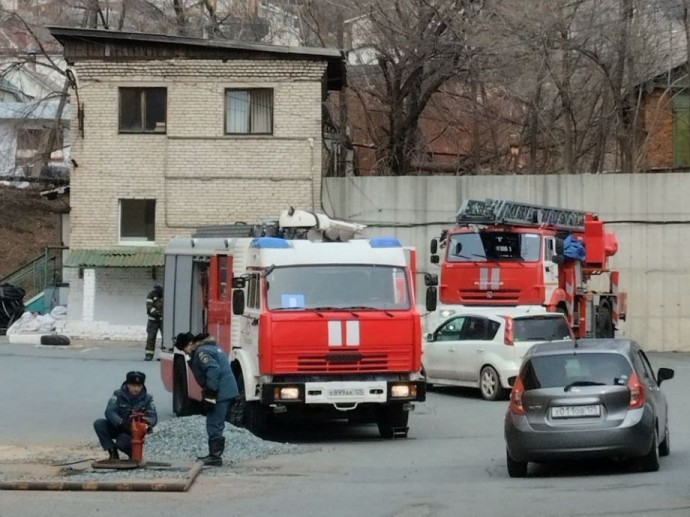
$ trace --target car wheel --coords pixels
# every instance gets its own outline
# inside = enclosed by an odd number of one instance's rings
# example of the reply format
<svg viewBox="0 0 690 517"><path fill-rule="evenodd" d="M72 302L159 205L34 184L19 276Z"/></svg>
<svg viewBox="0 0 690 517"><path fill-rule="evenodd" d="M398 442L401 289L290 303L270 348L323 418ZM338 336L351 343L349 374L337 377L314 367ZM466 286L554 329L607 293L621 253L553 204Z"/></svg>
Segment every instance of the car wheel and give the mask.
<svg viewBox="0 0 690 517"><path fill-rule="evenodd" d="M639 465L641 470L647 472L653 472L658 471L660 466L659 461L659 444L657 434L655 431L654 433L652 445L649 452L644 456L639 459Z"/></svg>
<svg viewBox="0 0 690 517"><path fill-rule="evenodd" d="M480 373L480 391L483 398L490 401L494 401L502 398L504 391L500 383L500 379L498 374L494 368L490 366L485 366Z"/></svg>
<svg viewBox="0 0 690 517"><path fill-rule="evenodd" d="M662 457L668 456L670 453L670 432L667 425L664 436L664 440L659 444L659 456Z"/></svg>
<svg viewBox="0 0 690 517"><path fill-rule="evenodd" d="M520 462L513 459L510 454L508 450L506 450L506 462L508 473L511 478L519 478L526 477L528 468L528 462Z"/></svg>

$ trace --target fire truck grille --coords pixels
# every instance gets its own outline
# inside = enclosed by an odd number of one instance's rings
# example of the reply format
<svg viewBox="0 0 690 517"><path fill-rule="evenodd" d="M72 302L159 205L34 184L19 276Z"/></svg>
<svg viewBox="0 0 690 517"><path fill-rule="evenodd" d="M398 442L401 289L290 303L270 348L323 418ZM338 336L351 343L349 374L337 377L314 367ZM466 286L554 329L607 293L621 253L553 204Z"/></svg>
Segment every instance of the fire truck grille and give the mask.
<svg viewBox="0 0 690 517"><path fill-rule="evenodd" d="M316 373L321 372L355 372L378 371L384 371L388 369L388 355L384 353L363 354L359 353L331 353L327 354L316 354L302 355L298 357L297 371L302 372Z"/></svg>
<svg viewBox="0 0 690 517"><path fill-rule="evenodd" d="M520 298L521 290L500 290L496 291L484 290L462 290L460 294L463 302L478 301L486 302L488 300L507 302L518 302Z"/></svg>

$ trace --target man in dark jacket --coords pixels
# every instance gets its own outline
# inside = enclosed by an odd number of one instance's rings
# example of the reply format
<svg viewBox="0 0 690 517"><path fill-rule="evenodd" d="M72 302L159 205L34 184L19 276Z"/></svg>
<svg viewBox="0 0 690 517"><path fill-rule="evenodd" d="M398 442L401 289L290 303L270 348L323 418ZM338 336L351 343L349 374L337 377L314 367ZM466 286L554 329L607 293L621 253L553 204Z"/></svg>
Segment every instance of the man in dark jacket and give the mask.
<svg viewBox="0 0 690 517"><path fill-rule="evenodd" d="M99 419L94 422L94 428L99 439L101 445L109 454L109 459L119 459L118 449L131 458L132 450L132 436L131 425L134 414L142 413L150 431L157 423L157 414L152 395L148 394L145 385L145 374L137 371L129 371L126 376L126 380L119 389L115 390L106 407L104 419Z"/></svg>
<svg viewBox="0 0 690 517"><path fill-rule="evenodd" d="M162 326L163 308L163 287L157 284L152 291L148 294L146 302L146 310L148 318L147 327L147 338L145 350L145 361L151 361L154 355L156 338Z"/></svg>
<svg viewBox="0 0 690 517"><path fill-rule="evenodd" d="M204 333L194 336L190 333L180 333L176 338L175 347L191 357L190 367L197 382L203 390L203 400L206 411L206 426L208 437L209 455L199 458L206 466L221 466L225 442L223 435L226 415L230 401L238 395L238 387L227 356L208 333Z"/></svg>

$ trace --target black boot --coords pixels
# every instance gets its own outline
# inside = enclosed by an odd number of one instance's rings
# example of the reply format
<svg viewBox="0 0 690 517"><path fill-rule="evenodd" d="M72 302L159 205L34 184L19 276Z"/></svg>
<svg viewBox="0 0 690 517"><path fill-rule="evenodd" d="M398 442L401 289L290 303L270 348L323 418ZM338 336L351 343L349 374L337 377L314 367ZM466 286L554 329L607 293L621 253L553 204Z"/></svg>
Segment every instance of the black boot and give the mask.
<svg viewBox="0 0 690 517"><path fill-rule="evenodd" d="M221 438L209 439L208 443L209 449L209 454L206 456L196 458L200 461L202 461L205 466L222 466L222 455L224 450L225 444L225 437L219 437Z"/></svg>
<svg viewBox="0 0 690 517"><path fill-rule="evenodd" d="M108 450L109 456L108 460L118 460L120 459L119 454L117 448L112 448Z"/></svg>

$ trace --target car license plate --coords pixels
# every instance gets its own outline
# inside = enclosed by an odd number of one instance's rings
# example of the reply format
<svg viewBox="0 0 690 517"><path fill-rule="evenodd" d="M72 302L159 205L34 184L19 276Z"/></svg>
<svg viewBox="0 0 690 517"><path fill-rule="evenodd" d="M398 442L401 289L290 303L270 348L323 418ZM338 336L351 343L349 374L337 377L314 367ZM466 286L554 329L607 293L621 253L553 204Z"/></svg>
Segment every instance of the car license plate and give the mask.
<svg viewBox="0 0 690 517"><path fill-rule="evenodd" d="M347 397L360 396L364 396L364 390L355 388L342 388L338 389L328 389L328 396L336 398L339 397Z"/></svg>
<svg viewBox="0 0 690 517"><path fill-rule="evenodd" d="M560 406L551 408L551 416L554 418L571 418L594 417L598 417L601 413L601 409L599 405L581 405L579 406Z"/></svg>

